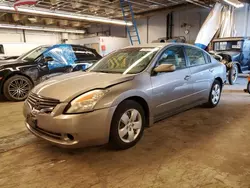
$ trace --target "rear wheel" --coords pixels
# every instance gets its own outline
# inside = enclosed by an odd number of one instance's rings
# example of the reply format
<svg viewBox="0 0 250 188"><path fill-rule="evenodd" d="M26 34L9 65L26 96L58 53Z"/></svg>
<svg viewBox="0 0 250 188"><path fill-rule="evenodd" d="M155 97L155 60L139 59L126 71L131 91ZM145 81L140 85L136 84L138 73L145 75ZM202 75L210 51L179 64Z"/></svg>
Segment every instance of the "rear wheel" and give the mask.
<svg viewBox="0 0 250 188"><path fill-rule="evenodd" d="M144 128L146 123L144 110L140 104L132 100L126 100L119 105L114 114L111 125L110 136L110 144L116 149L127 149L135 145L141 138L143 134Z"/></svg>
<svg viewBox="0 0 250 188"><path fill-rule="evenodd" d="M219 103L221 95L222 89L221 83L217 80L215 80L212 86L209 97L208 102L206 104L207 107L212 108L216 107Z"/></svg>
<svg viewBox="0 0 250 188"><path fill-rule="evenodd" d="M4 83L3 90L4 95L8 100L13 101L22 101L26 99L30 90L32 89L33 85L31 81L27 78L24 76L18 75L16 75L11 77Z"/></svg>
<svg viewBox="0 0 250 188"><path fill-rule="evenodd" d="M229 72L228 77L230 85L234 85L238 77L238 68L236 64L235 64L230 68Z"/></svg>

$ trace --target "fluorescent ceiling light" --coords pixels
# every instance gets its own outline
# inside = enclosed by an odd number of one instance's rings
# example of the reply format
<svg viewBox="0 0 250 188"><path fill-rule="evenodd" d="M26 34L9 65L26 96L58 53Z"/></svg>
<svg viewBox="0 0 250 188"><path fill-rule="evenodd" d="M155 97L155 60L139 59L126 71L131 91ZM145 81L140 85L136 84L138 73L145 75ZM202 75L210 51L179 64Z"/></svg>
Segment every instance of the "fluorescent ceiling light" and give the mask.
<svg viewBox="0 0 250 188"><path fill-rule="evenodd" d="M244 7L244 4L237 0L224 0L225 2L237 8L241 8Z"/></svg>
<svg viewBox="0 0 250 188"><path fill-rule="evenodd" d="M84 34L85 32L85 30L75 30L67 29L51 28L45 27L29 26L18 25L6 24L0 24L0 28L11 29L29 30L37 31L41 31L56 32L67 33Z"/></svg>
<svg viewBox="0 0 250 188"><path fill-rule="evenodd" d="M18 12L23 13L36 14L46 16L50 16L62 18L67 18L77 20L86 21L90 21L106 23L122 25L126 25L131 26L133 25L132 22L126 22L122 20L106 18L104 17L94 16L82 14L75 14L63 11L57 11L59 10L54 11L50 11L46 9L36 8L30 8L26 7L24 8L18 7ZM15 9L14 8L5 3L1 3L0 6L0 10L13 11L14 13Z"/></svg>

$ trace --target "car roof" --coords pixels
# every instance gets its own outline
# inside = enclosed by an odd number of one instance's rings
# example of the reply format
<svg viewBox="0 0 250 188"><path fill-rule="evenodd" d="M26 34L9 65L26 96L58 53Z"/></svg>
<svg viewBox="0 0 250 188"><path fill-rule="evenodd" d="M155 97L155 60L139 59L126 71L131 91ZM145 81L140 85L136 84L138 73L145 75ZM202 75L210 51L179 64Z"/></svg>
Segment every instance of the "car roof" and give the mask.
<svg viewBox="0 0 250 188"><path fill-rule="evenodd" d="M142 48L157 48L157 47L161 49L167 46L172 45L178 45L187 46L194 47L200 49L202 48L198 48L198 47L191 44L183 43L165 42L167 43L155 43L143 44L131 46L126 47L123 49L130 48L139 48L137 47Z"/></svg>

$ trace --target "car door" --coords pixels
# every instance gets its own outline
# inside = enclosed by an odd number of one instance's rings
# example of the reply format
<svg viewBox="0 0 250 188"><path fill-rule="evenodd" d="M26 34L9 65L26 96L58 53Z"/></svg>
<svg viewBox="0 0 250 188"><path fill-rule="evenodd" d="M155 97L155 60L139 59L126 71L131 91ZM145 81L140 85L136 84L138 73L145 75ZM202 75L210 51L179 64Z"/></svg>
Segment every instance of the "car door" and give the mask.
<svg viewBox="0 0 250 188"><path fill-rule="evenodd" d="M155 75L152 75L151 79L152 85L153 99L155 107L154 114L156 118L161 118L169 113L173 113L183 108L187 105L193 101L190 101L190 96L192 95L193 91L192 85L190 81L191 75L190 69L187 66L183 48L182 46L173 46L166 49L161 55L156 65L157 66L161 64L172 64L176 66L176 70L173 72L159 73Z"/></svg>
<svg viewBox="0 0 250 188"><path fill-rule="evenodd" d="M207 100L214 78L213 72L214 72L213 64L211 63L211 59L209 55L203 51L195 47L186 46L185 49L186 54L191 73L191 78L190 80L193 86L194 90L193 100L199 102L197 101Z"/></svg>
<svg viewBox="0 0 250 188"><path fill-rule="evenodd" d="M38 78L39 78L50 73L49 72L48 64L49 63L45 62L45 60L43 55L40 56L36 59L34 64L38 65L36 67L38 71Z"/></svg>

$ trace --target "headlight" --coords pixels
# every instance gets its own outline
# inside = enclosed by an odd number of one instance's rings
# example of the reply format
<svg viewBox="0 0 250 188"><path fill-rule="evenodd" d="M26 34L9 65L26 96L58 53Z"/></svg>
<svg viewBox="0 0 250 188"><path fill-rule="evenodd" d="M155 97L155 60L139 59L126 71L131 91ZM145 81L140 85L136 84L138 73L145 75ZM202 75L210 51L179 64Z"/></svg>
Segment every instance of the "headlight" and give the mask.
<svg viewBox="0 0 250 188"><path fill-rule="evenodd" d="M92 111L99 100L104 96L107 91L105 90L94 90L83 94L71 101L69 108L66 111L66 113L80 113L85 112Z"/></svg>

